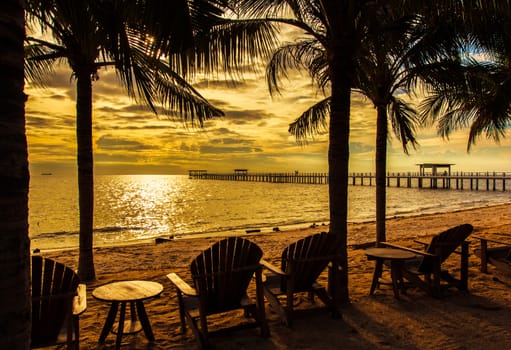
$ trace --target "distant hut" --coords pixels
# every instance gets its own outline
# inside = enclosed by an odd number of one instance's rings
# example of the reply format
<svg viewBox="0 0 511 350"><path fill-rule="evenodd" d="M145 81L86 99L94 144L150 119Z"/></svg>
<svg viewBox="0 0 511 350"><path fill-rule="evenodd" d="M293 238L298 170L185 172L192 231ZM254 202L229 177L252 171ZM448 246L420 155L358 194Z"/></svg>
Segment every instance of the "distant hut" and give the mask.
<svg viewBox="0 0 511 350"><path fill-rule="evenodd" d="M419 171L421 176L430 175L436 176L440 175L449 176L451 175L451 166L455 165L456 164L448 163L420 163L422 164L417 164L419 167ZM444 170L439 173L440 169L446 169ZM426 171L430 168L430 172Z"/></svg>

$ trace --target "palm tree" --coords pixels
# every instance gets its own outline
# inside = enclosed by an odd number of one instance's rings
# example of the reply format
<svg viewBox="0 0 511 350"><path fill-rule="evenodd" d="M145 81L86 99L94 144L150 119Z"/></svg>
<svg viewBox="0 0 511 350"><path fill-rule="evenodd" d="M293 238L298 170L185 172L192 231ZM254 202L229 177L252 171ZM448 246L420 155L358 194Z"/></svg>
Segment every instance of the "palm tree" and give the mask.
<svg viewBox="0 0 511 350"><path fill-rule="evenodd" d="M311 38L301 46L287 46L276 53L278 69L269 68L270 91L278 91L278 71L287 68L295 68L300 56L320 88L330 91L330 99L322 103L329 103L329 115L322 109L324 117L329 116L328 122L320 125L328 125L329 139L328 158L330 182L329 187L330 233L340 237L340 252L343 256L340 272L335 272L329 277L341 301L349 302L348 279L347 233L348 173L350 117L350 96L356 75L356 58L363 44L363 36L368 24L372 21L372 8L378 8L388 1L312 0L244 0L242 1L233 1L233 7L237 8L243 15L295 27ZM308 117L315 118L312 112Z"/></svg>
<svg viewBox="0 0 511 350"><path fill-rule="evenodd" d="M352 89L370 99L377 110L376 147L376 243L386 240L385 226L386 212L386 165L388 130L388 121L389 115L393 131L401 142L404 152L408 154L408 145L416 146L415 127L418 123L415 108L399 96L408 90L410 73L405 67L409 65L409 56L415 52L413 47L419 43L411 31L415 27L414 16L405 16L388 7L373 8L375 20L368 25L359 54L356 59L356 74ZM306 111L291 124L289 131L302 141L320 131L327 125L326 117L332 100L327 97ZM292 66L306 67L313 75L319 86L325 86L329 79L324 68L317 69L317 62L321 62L325 52L316 44L320 48L314 51L315 59L299 54L290 55L296 60ZM270 87L278 91L278 71L282 64L283 52L291 50L295 52L304 51L306 46L311 46L310 42L306 40L281 48L270 64ZM316 66L308 63L315 62Z"/></svg>
<svg viewBox="0 0 511 350"><path fill-rule="evenodd" d="M386 182L387 160L387 141L389 137L388 126L389 120L395 135L400 140L404 153L408 155L408 146L411 145L415 148L417 144L415 137L415 127L418 123L417 114L413 106L399 96L408 92L411 71L409 65L410 56L415 52L414 48L420 44L420 40L412 33L416 25L415 16L403 16L398 9L382 8L375 11L375 16L378 20L371 22L363 48L357 60L357 76L354 88L372 101L377 111L376 134L376 245L386 240Z"/></svg>
<svg viewBox="0 0 511 350"><path fill-rule="evenodd" d="M0 167L0 224L1 228L0 243L1 268L0 293L0 335L3 349L30 349L30 245L28 235L28 198L29 178L27 145L25 133L24 105L26 98L24 91L23 52L24 28L24 2L20 0L4 0L0 5L2 16L0 20L0 78L2 82L0 101L3 111L1 116Z"/></svg>
<svg viewBox="0 0 511 350"><path fill-rule="evenodd" d="M78 268L79 278L85 281L95 279L93 256L93 171L92 132L92 84L97 80L100 69L109 66L114 67L129 96L144 101L155 113L159 104L180 114L185 120L202 125L203 120L221 115L221 111L212 106L177 73L187 72L188 64L194 61L187 58L192 51L193 37L202 30L197 24L206 23L222 13L213 0L145 1L91 0L59 0L47 1L31 0L27 8L31 21L40 24L42 31L51 33L52 41L31 37L27 37L27 75L34 82L41 84L49 77L54 63L67 63L72 69L77 88L77 152L80 222L80 251ZM170 55L169 61L166 65L159 59L162 54Z"/></svg>

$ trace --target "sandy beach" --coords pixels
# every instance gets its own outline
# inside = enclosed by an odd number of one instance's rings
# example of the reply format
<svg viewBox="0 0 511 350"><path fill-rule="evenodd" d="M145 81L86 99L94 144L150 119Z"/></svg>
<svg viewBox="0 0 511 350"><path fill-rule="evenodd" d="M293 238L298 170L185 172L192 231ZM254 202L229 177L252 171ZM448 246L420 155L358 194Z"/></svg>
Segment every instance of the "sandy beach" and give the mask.
<svg viewBox="0 0 511 350"><path fill-rule="evenodd" d="M413 239L427 240L434 234L463 223L471 223L475 228L470 238L469 279L469 293L451 289L440 299L431 298L419 289L410 288L400 300L395 299L390 287L383 286L372 296L368 295L375 262L367 260L362 245L350 246L348 251L350 304L343 307L341 319L332 319L319 301L312 305L304 297L299 305L293 328L286 328L266 302L267 315L271 334L270 338L261 338L257 329L238 330L212 339L217 349L480 349L511 349L511 282L500 276L490 264L488 275L479 271L479 260L472 251L479 246L479 241L472 236L479 235L511 241L511 204L469 210L416 217L391 219L387 221L387 240L398 244L418 248ZM159 282L165 287L162 296L144 302L156 339L151 345L145 338L143 332L123 337L123 349L195 349L197 344L190 331L182 336L180 329L176 291L165 276L173 271L187 278L190 262L199 252L217 241L218 237L212 238L180 239L159 244L142 244L127 246L104 247L95 249L96 281L87 284L87 310L80 318L80 349L114 349L115 335L109 335L104 345L100 347L97 342L110 305L94 299L91 294L93 289L110 281L139 279ZM309 234L329 230L326 226L288 231L247 234L247 238L256 243L262 248L266 260L277 262L281 252L287 245ZM78 261L78 252L74 250L43 252L43 256L54 258L76 269ZM210 329L238 324L243 318L241 311L228 316L211 318ZM349 224L349 235L355 232L367 234L367 244L374 242L375 223ZM455 256L445 263L454 270L459 269L459 257ZM407 239L393 240L393 233L407 233ZM322 282L326 282L326 276L322 276Z"/></svg>

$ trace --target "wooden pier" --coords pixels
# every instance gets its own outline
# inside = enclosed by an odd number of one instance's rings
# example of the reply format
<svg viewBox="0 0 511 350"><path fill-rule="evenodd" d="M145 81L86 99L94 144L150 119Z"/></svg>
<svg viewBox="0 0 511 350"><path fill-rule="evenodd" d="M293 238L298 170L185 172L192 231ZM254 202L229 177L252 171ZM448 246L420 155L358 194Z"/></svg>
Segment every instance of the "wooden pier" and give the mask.
<svg viewBox="0 0 511 350"><path fill-rule="evenodd" d="M439 189L474 190L475 191L483 190L490 191L507 191L511 183L511 173L507 172L455 172L445 175L439 175L423 174L415 172L404 172L400 173L388 173L386 177L386 183L388 187L422 188ZM245 169L237 169L232 173L208 173L207 170L189 170L189 179L236 181L279 183L312 184L328 184L329 180L328 173L319 173L313 172L307 173L299 172L277 173L250 173ZM376 183L374 173L349 173L349 184L355 186L374 186Z"/></svg>

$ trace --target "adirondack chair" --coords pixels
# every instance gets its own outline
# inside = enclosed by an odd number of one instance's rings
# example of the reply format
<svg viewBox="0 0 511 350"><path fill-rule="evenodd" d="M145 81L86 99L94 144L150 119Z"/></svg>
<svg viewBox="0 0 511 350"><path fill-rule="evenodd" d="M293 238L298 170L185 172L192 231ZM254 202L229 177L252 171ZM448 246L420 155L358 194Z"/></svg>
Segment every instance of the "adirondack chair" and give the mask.
<svg viewBox="0 0 511 350"><path fill-rule="evenodd" d="M497 273L507 278L511 279L511 243L479 236L473 236L480 240L480 248L474 250L475 255L479 257L481 261L481 266L480 268L482 272L487 273L488 271L487 264L489 263L495 266Z"/></svg>
<svg viewBox="0 0 511 350"><path fill-rule="evenodd" d="M246 316L250 316L256 320L254 324L260 327L262 336L269 336L269 329L265 319L264 299L261 284L262 268L259 263L262 256L262 250L255 244L246 239L238 237L231 237L218 242L198 255L191 263L191 273L194 288L186 282L175 273L166 275L176 287L180 313L182 332L186 333L186 323L188 323L196 338L201 349L208 349L211 345L209 339L213 332L208 331L207 316L243 308ZM256 298L255 303L247 294L247 287L255 274Z"/></svg>
<svg viewBox="0 0 511 350"><path fill-rule="evenodd" d="M269 272L264 274L265 279L263 283L265 295L273 308L280 316L284 324L291 327L294 313L293 299L297 293L307 292L312 302L315 294L331 310L332 316L339 317L338 304L334 298L337 293L333 292L331 297L325 288L316 281L329 264L332 269L339 269L340 254L337 253L338 247L337 237L324 232L301 239L285 248L281 256L281 267L279 268L264 260L260 262Z"/></svg>
<svg viewBox="0 0 511 350"><path fill-rule="evenodd" d="M79 349L79 315L86 310L86 289L84 284L80 284L78 276L72 269L51 259L33 254L31 262L32 320L31 348L38 348L58 344L67 344L67 349Z"/></svg>
<svg viewBox="0 0 511 350"><path fill-rule="evenodd" d="M419 250L385 242L381 243L386 246L406 250L417 254L417 258L412 260L406 261L401 271L403 277L416 286L424 290L432 296L439 297L443 288L454 286L460 290L468 290L468 250L469 244L466 240L473 230L473 226L469 224L464 224L451 228L433 237L429 243L415 241L423 245L424 250ZM449 258L452 253L460 254L460 278L453 277L446 269L442 269L442 264ZM461 251L456 250L461 246ZM447 283L442 284L442 281Z"/></svg>

